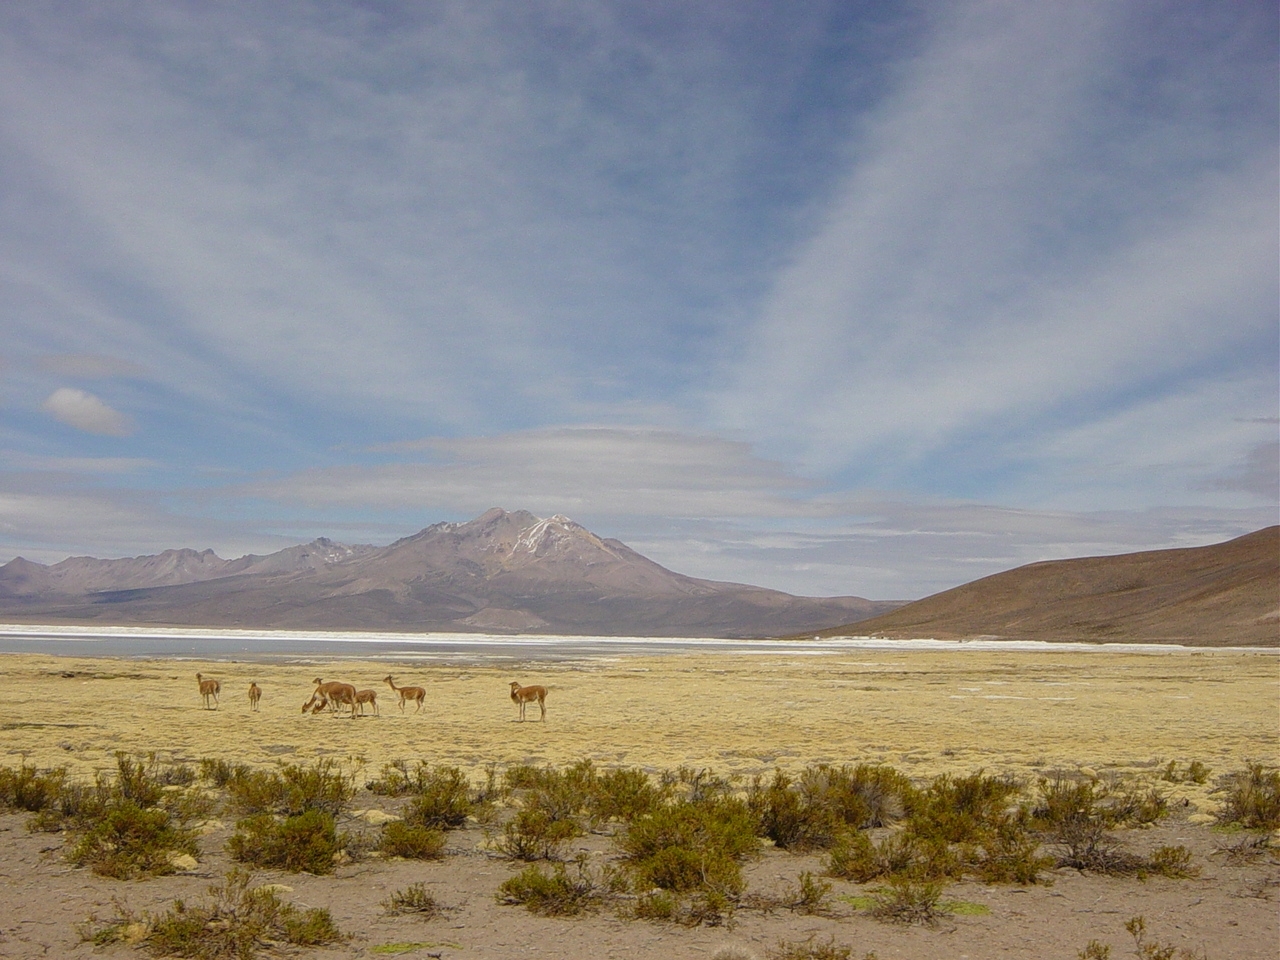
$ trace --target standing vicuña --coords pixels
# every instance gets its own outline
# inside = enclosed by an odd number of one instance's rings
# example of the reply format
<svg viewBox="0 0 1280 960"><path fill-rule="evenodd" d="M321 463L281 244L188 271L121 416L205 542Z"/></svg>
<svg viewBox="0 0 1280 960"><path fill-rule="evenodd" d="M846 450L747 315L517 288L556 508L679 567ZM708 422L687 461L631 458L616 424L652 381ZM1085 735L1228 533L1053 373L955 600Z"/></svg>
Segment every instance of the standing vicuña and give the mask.
<svg viewBox="0 0 1280 960"><path fill-rule="evenodd" d="M377 693L374 689L358 690L355 695L355 702L359 709L360 714L363 715L365 704L371 704L375 716L379 715L379 711L377 703Z"/></svg>
<svg viewBox="0 0 1280 960"><path fill-rule="evenodd" d="M316 686L315 693L325 697L336 710L338 705L346 705L350 707L352 719L355 717L356 697L356 689L353 685L336 681L325 682L320 678L315 678L314 682Z"/></svg>
<svg viewBox="0 0 1280 960"><path fill-rule="evenodd" d="M421 710L425 698L426 690L421 687L412 686L396 687L392 675L383 678L399 696L399 709L404 710L406 700L415 700L417 705L415 713Z"/></svg>
<svg viewBox="0 0 1280 960"><path fill-rule="evenodd" d="M251 710L255 712L259 711L259 704L262 693L256 682L251 682L248 691L248 698L251 706Z"/></svg>
<svg viewBox="0 0 1280 960"><path fill-rule="evenodd" d="M519 718L522 723L525 719L525 709L527 703L537 701L541 711L541 720L545 722L545 700L548 692L545 687L538 685L522 686L514 680L510 683L511 691L511 699L519 705Z"/></svg>
<svg viewBox="0 0 1280 960"><path fill-rule="evenodd" d="M204 679L201 673L197 673L196 676L198 681L200 693L203 699L205 708L210 710L210 699L212 699L215 709L218 704L218 695L220 692L220 682L215 679Z"/></svg>

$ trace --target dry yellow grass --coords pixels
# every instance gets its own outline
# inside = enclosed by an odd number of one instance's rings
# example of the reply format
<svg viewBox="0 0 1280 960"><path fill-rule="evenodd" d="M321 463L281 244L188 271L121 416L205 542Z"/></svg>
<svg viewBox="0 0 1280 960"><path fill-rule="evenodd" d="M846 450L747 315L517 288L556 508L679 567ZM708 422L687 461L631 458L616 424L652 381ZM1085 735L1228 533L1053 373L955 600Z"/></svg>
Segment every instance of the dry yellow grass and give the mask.
<svg viewBox="0 0 1280 960"><path fill-rule="evenodd" d="M113 768L116 749L192 762L207 756L262 765L279 759L362 758L371 777L390 759L455 764L474 772L491 763L558 763L589 757L598 763L660 769L688 765L741 774L819 762L885 761L914 776L984 769L1026 776L1054 767L1156 773L1168 760L1201 760L1216 772L1239 768L1249 759L1277 763L1278 658L1268 653L902 652L876 650L819 656L681 654L508 667L424 665L362 661L293 664L50 657L24 654L0 656L0 680L7 694L5 716L0 722L0 763L67 767L78 776ZM383 715L352 720L300 714L316 675L378 689ZM507 685L512 679L549 686L547 722L518 723ZM423 712L401 714L383 676L429 690ZM221 708L203 710L195 672L222 680ZM1178 785L1175 795L1206 807L1208 786ZM246 690L253 680L263 689L260 713L250 713Z"/></svg>

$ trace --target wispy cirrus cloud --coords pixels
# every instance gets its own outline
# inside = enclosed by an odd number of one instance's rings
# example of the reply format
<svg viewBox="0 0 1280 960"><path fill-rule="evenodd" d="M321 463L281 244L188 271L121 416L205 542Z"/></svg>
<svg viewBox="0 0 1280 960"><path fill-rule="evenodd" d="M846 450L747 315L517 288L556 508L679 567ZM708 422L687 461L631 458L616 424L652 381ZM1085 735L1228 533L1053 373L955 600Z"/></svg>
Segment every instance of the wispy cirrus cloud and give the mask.
<svg viewBox="0 0 1280 960"><path fill-rule="evenodd" d="M965 444L978 451L989 481L1002 467L1039 459L1058 434L1159 398L1174 400L1196 394L1205 378L1252 378L1254 388L1236 414L1274 405L1277 260L1274 124L1253 124L1250 112L1274 66L1260 53L1237 60L1249 16L1215 22L1199 47L1134 6L1101 3L1052 7L979 1L940 9L931 45L904 69L901 85L870 117L841 187L816 218L813 235L779 272L724 391L716 396L723 422L760 439L773 456L798 458L818 472L927 490L941 476L954 483L947 461ZM1178 76L1143 73L1148 52L1167 43L1190 55ZM1220 413L1182 407L1198 425Z"/></svg>

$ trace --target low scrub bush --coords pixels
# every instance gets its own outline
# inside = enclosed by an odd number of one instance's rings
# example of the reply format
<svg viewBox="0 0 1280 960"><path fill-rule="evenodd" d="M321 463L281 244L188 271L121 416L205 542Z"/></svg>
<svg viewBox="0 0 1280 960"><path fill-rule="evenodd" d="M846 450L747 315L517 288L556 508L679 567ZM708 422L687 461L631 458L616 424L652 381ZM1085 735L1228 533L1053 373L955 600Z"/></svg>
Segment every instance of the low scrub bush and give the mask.
<svg viewBox="0 0 1280 960"><path fill-rule="evenodd" d="M903 873L917 866L921 859L918 840L902 831L889 835L876 844L862 831L845 831L829 851L826 864L830 875L860 883L868 882L894 874Z"/></svg>
<svg viewBox="0 0 1280 960"><path fill-rule="evenodd" d="M387 915L415 915L422 919L429 919L439 915L446 909L427 891L424 884L420 882L414 884L403 890L396 891L386 900L382 904Z"/></svg>
<svg viewBox="0 0 1280 960"><path fill-rule="evenodd" d="M310 811L320 811L336 817L347 808L355 792L354 776L345 773L336 761L323 759L310 766L285 763L278 771L254 770L240 765L232 769L226 783L232 806L240 813L249 814L277 813L294 816Z"/></svg>
<svg viewBox="0 0 1280 960"><path fill-rule="evenodd" d="M333 816L321 810L309 810L303 813L280 820L270 814L261 814L239 821L236 833L228 840L228 851L234 859L257 866L281 868L293 872L305 872L322 875L333 872L337 856L347 845L347 835L337 833Z"/></svg>
<svg viewBox="0 0 1280 960"><path fill-rule="evenodd" d="M848 946L836 944L834 936L825 941L816 941L816 934L802 941L790 941L780 940L778 944L767 952L765 960L853 960L853 949Z"/></svg>
<svg viewBox="0 0 1280 960"><path fill-rule="evenodd" d="M437 828L408 823L401 821L391 821L384 825L379 842L378 847L384 854L410 859L443 859L446 840L445 833Z"/></svg>
<svg viewBox="0 0 1280 960"><path fill-rule="evenodd" d="M422 764L415 773L415 790L402 812L407 823L439 829L453 829L463 825L472 811L470 795L470 785L464 773L456 767L443 767L429 768Z"/></svg>
<svg viewBox="0 0 1280 960"><path fill-rule="evenodd" d="M796 913L807 915L818 915L826 913L829 908L829 899L831 884L815 878L811 872L805 871L800 874L794 887L788 890L781 899L781 905Z"/></svg>
<svg viewBox="0 0 1280 960"><path fill-rule="evenodd" d="M535 807L520 810L503 828L502 833L496 844L497 849L509 858L528 862L542 860L553 860L561 858L565 846L582 832L576 820L557 820L546 810Z"/></svg>
<svg viewBox="0 0 1280 960"><path fill-rule="evenodd" d="M1007 827L1010 803L1020 792L1020 785L1013 779L987 776L980 771L966 777L955 778L947 774L937 777L926 789L909 794L907 798L909 831L923 840L951 844L978 844L1002 827Z"/></svg>
<svg viewBox="0 0 1280 960"><path fill-rule="evenodd" d="M705 795L702 801L679 800L635 819L618 841L629 867L636 877L638 886L682 892L704 889L736 894L742 891L741 862L758 850L759 842L754 829L756 821L745 802L734 797Z"/></svg>
<svg viewBox="0 0 1280 960"><path fill-rule="evenodd" d="M1143 875L1152 870L1165 869L1124 849L1123 843L1110 831L1117 826L1129 826L1155 822L1167 813L1167 800L1155 790L1123 789L1092 779L1079 780L1060 774L1040 781L1038 801L1030 809L1030 823L1047 842L1057 847L1056 864L1109 875Z"/></svg>
<svg viewBox="0 0 1280 960"><path fill-rule="evenodd" d="M120 879L132 879L176 872L172 860L176 854L197 855L198 849L194 833L174 823L170 813L160 808L145 809L133 800L116 800L103 811L101 818L80 836L69 857L78 865L89 865L95 874Z"/></svg>
<svg viewBox="0 0 1280 960"><path fill-rule="evenodd" d="M580 859L572 867L559 862L550 873L536 865L527 867L520 873L504 882L500 887L497 896L498 902L506 904L522 904L532 912L547 916L572 916L596 909L613 890L613 877L593 875L585 859Z"/></svg>
<svg viewBox="0 0 1280 960"><path fill-rule="evenodd" d="M139 917L125 910L117 919L85 936L100 947L115 942L136 943L155 956L194 958L200 960L252 960L274 943L310 947L339 942L345 938L326 909L313 908L303 910L282 901L274 890L251 886L252 876L244 871L232 871L222 883L209 886L209 901L189 904L179 898L164 915Z"/></svg>
<svg viewBox="0 0 1280 960"><path fill-rule="evenodd" d="M1217 791L1223 795L1222 806L1218 814L1219 822L1226 824L1238 824L1249 829L1272 831L1280 828L1280 769L1267 767L1254 762L1245 771L1231 774L1222 779Z"/></svg>
<svg viewBox="0 0 1280 960"><path fill-rule="evenodd" d="M1189 782L1197 784L1203 784L1207 782L1211 771L1205 764L1198 760L1192 761L1188 764L1185 770L1179 771L1177 761L1171 760L1162 774L1161 779L1167 782L1176 783L1184 783Z"/></svg>
<svg viewBox="0 0 1280 960"><path fill-rule="evenodd" d="M588 802L589 815L593 823L599 825L614 821L629 823L638 817L651 813L665 803L670 795L668 789L656 784L644 771L633 768L624 768L600 773L593 781Z"/></svg>
<svg viewBox="0 0 1280 960"><path fill-rule="evenodd" d="M942 885L939 881L918 878L907 875L896 875L888 878L886 885L873 891L870 912L875 918L896 923L933 925L947 912L940 902Z"/></svg>
<svg viewBox="0 0 1280 960"><path fill-rule="evenodd" d="M0 765L0 810L16 810L37 813L53 807L67 783L65 768L42 770L23 762L15 769Z"/></svg>
<svg viewBox="0 0 1280 960"><path fill-rule="evenodd" d="M202 758L199 762L198 778L218 788L226 788L233 779L245 776L251 771L245 763L233 763L227 760L210 758Z"/></svg>

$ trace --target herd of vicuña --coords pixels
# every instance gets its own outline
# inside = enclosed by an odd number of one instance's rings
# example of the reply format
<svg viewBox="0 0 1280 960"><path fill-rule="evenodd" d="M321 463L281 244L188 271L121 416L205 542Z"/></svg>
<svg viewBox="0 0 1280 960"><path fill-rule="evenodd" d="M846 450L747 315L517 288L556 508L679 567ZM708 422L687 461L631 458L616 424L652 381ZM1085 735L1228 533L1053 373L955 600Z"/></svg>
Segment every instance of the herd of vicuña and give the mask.
<svg viewBox="0 0 1280 960"><path fill-rule="evenodd" d="M367 705L375 716L380 715L377 700L377 691L373 689L358 690L354 685L339 681L325 681L318 676L313 682L315 687L311 696L302 706L302 714L316 714L326 711L337 715L345 706L351 718L364 715ZM540 709L540 720L545 721L547 688L539 685L523 686L516 681L510 681L510 698L519 707L519 721L524 722L526 705L535 701ZM383 679L398 697L400 711L404 711L406 702L413 701L416 705L414 713L421 712L426 696L426 689L418 686L397 686L391 674ZM196 676L205 709L217 709L221 682L197 672ZM263 690L255 682L250 682L248 696L251 711L258 712Z"/></svg>

